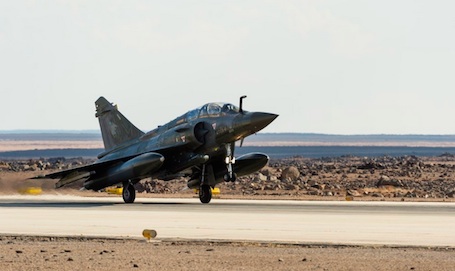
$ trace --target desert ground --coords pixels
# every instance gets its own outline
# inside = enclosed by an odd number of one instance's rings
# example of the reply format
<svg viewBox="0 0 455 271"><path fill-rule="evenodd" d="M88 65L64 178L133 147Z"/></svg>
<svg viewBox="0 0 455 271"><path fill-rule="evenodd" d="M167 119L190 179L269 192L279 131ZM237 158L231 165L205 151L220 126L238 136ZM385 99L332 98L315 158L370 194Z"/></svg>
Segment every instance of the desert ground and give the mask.
<svg viewBox="0 0 455 271"><path fill-rule="evenodd" d="M405 247L308 245L302 244L296 245L272 243L233 242L218 242L196 241L190 242L174 240L145 242L145 240L131 239L124 240L77 237L41 237L9 236L0 236L0 270L7 270L171 270L452 270L455 265L455 250L451 248L421 248Z"/></svg>
<svg viewBox="0 0 455 271"><path fill-rule="evenodd" d="M1 232L0 241L0 270L80 270L84 269L107 270L192 270L196 269L203 270L453 270L455 263L455 248L421 247L349 246L239 242L222 241L218 242L173 240L157 240L148 243L143 240L76 237L12 236ZM257 173L239 179L233 183L222 183L220 198L318 200L366 200L397 201L454 201L455 187L455 158L449 155L438 157L392 157L370 158L347 157L327 159L310 159L300 158L272 160L268 166ZM43 193L62 193L83 196L117 196L102 192L79 191L75 188L56 190L52 187L55 181L49 180L45 181L29 180L27 178L92 162L82 159L65 159L0 161L0 194L16 194L24 191L25 187L41 187ZM136 185L139 197L195 197L194 191L185 188L185 180L181 179L168 182L147 179Z"/></svg>

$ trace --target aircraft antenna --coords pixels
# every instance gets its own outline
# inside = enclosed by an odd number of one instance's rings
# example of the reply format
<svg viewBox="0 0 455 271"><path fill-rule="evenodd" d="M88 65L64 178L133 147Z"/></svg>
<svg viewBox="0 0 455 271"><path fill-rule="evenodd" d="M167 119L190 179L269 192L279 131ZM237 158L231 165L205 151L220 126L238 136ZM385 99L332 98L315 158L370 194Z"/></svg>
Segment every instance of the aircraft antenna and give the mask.
<svg viewBox="0 0 455 271"><path fill-rule="evenodd" d="M240 111L239 109L240 113L244 114L243 113L243 99L248 98L246 97L248 96L244 95L240 97Z"/></svg>

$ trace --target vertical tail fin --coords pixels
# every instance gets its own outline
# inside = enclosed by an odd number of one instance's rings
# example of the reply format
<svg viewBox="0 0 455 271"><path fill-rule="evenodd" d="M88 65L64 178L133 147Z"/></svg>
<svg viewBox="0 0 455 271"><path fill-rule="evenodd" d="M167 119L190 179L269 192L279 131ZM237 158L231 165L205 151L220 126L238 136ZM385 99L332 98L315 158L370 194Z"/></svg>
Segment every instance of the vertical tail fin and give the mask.
<svg viewBox="0 0 455 271"><path fill-rule="evenodd" d="M118 111L117 106L115 106L109 102L103 97L101 97L95 102L96 108L96 116L99 120L105 150L110 150L123 143L137 138L145 134L135 126Z"/></svg>

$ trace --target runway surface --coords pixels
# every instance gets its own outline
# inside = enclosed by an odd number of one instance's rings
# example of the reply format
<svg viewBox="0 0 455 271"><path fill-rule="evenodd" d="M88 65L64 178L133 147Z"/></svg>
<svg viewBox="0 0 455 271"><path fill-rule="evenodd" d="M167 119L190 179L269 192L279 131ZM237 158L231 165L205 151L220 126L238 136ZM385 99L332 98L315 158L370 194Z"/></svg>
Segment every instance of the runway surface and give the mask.
<svg viewBox="0 0 455 271"><path fill-rule="evenodd" d="M0 196L0 234L9 234L82 236L140 237L143 229L155 229L158 233L158 238L243 240L290 242L294 243L398 245L403 246L446 246L455 247L455 203L368 202L271 201L245 200L229 200L213 199L209 205L200 204L198 199L162 199L138 198L134 204L124 204L120 198L104 197L86 197L47 195L39 196Z"/></svg>

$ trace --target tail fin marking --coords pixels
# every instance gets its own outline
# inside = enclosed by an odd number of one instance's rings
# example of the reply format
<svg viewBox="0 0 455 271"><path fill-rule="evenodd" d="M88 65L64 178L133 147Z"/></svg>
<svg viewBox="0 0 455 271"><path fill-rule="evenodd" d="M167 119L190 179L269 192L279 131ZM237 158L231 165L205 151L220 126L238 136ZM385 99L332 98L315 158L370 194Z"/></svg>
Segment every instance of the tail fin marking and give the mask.
<svg viewBox="0 0 455 271"><path fill-rule="evenodd" d="M102 135L104 146L106 151L110 150L121 144L134 139L138 138L144 134L144 133L135 126L125 117L118 111L117 106L107 101L104 97L100 97L95 103L96 107L96 116L99 120L100 127Z"/></svg>

